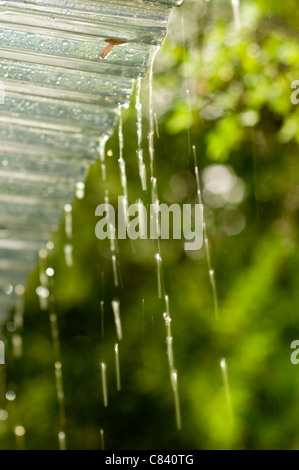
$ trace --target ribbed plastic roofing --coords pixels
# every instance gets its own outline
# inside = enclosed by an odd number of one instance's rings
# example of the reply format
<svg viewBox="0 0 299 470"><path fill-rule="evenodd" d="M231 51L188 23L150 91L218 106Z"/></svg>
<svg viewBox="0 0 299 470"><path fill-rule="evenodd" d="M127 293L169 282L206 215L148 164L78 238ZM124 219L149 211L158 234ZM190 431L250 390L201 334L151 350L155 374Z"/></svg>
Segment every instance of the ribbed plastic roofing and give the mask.
<svg viewBox="0 0 299 470"><path fill-rule="evenodd" d="M100 137L113 131L118 105L128 103L137 77L145 74L155 46L160 45L166 33L168 17L172 7L180 5L184 0L0 0L0 324L13 304L15 293L14 286L25 283L27 275L36 265L39 251L48 239L51 232L59 227L63 206L72 200L76 183L84 180L89 163L98 159L98 149Z"/></svg>

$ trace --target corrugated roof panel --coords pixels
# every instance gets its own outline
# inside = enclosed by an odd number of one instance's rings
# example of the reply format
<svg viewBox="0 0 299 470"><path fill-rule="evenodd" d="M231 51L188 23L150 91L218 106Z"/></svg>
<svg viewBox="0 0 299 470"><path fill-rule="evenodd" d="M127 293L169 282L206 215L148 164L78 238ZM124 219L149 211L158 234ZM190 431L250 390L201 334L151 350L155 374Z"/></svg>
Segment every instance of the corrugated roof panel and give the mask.
<svg viewBox="0 0 299 470"><path fill-rule="evenodd" d="M88 162L98 159L98 148L101 135L111 134L114 126L118 104L128 103L136 77L145 74L155 46L161 44L166 32L168 17L172 7L181 4L180 0L0 0L0 92L4 90L5 94L0 96L0 159L0 319L13 304L13 293L7 286L24 283L27 274L36 264L38 253L51 231L59 226L63 205L71 200L76 182L83 180L88 168Z"/></svg>

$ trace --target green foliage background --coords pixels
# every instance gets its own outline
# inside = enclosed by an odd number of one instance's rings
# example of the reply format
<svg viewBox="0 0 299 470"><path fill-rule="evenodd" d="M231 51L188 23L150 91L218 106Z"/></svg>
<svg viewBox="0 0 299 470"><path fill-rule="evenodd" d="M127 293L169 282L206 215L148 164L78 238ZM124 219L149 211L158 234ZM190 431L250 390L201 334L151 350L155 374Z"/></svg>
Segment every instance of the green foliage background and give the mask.
<svg viewBox="0 0 299 470"><path fill-rule="evenodd" d="M214 164L229 165L246 186L246 196L240 205L224 204L218 207L207 206L208 228L219 296L220 320L215 321L205 253L188 257L180 241L166 241L162 243L165 290L170 299L176 366L178 370L183 429L176 431L173 399L167 364L163 302L158 299L153 247L150 241L118 242L123 288L114 289L108 240L101 243L95 236L95 207L103 201L106 188L115 204L121 189L117 160L118 152L117 132L107 145L114 155L107 158L108 183L103 186L99 164L93 165L89 174L85 199L74 203L74 268L66 268L63 252L64 231L54 235L55 249L50 254L49 264L55 269L55 282L52 289L59 318L67 418L67 444L69 449L101 449L100 429L104 428L107 449L298 449L299 377L297 369L290 361L290 343L299 337L299 256L298 251L299 165L298 154L299 132L299 107L291 104L291 82L299 78L298 16L294 0L276 1L242 1L240 32L235 29L229 0L186 1L175 13L168 34L155 66L155 108L159 121L159 136L156 140L156 160L160 201L186 203L195 201L194 167L188 141L196 145L200 170ZM8 420L0 421L0 449L13 449L16 445L13 430L18 423L26 428L26 447L30 449L56 449L59 426L54 370L54 357L48 314L40 311L35 291L38 284L38 270L30 277L26 300L23 359L14 359L8 348L7 387L16 392L17 400L1 404L9 413ZM137 144L134 104L124 113L125 149L130 201L149 198L142 193L139 181L136 152ZM120 345L122 392L115 392L113 347L116 341L111 302L116 297L120 298L124 337ZM223 357L227 359L233 418L229 418L220 362ZM100 360L108 363L109 407L105 410L102 403ZM246 221L246 226L237 234L228 230L237 216ZM100 300L105 300L105 335L102 339L100 324ZM145 80L143 87L144 103L149 89ZM184 182L182 194L176 184ZM145 133L148 128L145 105ZM9 345L12 336L7 332Z"/></svg>

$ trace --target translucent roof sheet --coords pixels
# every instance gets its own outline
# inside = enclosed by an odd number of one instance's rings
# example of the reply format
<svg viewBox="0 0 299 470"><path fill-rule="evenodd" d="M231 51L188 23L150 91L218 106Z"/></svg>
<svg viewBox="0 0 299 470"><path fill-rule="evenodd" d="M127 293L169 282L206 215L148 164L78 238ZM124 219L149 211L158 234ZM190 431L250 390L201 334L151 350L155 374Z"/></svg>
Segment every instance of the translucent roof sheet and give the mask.
<svg viewBox="0 0 299 470"><path fill-rule="evenodd" d="M0 0L0 207L0 323L14 303L14 293L11 287L25 282L29 272L36 264L39 251L49 236L50 232L58 228L63 206L72 200L75 184L84 179L89 163L97 159L99 140L103 134L112 134L118 105L129 102L135 79L146 72L153 49L161 43L166 33L168 16L172 7L182 4L182 0ZM108 44L118 43L106 56Z"/></svg>

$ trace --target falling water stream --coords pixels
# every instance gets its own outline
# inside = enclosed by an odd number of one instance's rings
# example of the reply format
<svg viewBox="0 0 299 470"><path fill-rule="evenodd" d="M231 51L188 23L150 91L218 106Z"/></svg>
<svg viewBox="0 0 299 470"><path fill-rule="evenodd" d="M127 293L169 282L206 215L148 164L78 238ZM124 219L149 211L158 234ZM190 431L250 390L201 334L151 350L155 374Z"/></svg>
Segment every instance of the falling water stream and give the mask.
<svg viewBox="0 0 299 470"><path fill-rule="evenodd" d="M51 241L47 248L39 251L39 285L37 291L41 312L48 312L54 355L54 369L59 422L58 445L60 450L67 449L67 418L63 377L63 359L60 346L59 319L56 312L53 285L55 281L55 271L49 263L49 251L54 248ZM153 84L155 60L160 48L154 47L149 68L148 85L148 107L149 129L147 137L149 162L146 158L146 153L143 147L144 142L142 92L143 81L141 77L137 78L135 97L137 140L136 148L138 172L142 191L145 196L150 187L149 203L156 207L156 215L159 209L159 176L156 171L155 156L155 138L158 132L157 116L154 107L154 88ZM158 215L154 216L153 224L158 235L153 244L152 257L156 277L157 299L163 303L160 314L165 327L165 352L167 360L170 386L173 394L173 408L177 430L184 430L184 420L182 415L179 390L180 386L180 370L176 369L175 352L176 339L173 335L172 327L174 320L171 315L171 300L168 295L165 279L161 246L161 229ZM116 340L112 342L111 351L113 362L104 357L100 357L98 374L100 379L99 393L102 397L102 404L105 409L110 407L110 374L115 376L115 391L120 392L124 389L121 365L122 361L122 348L125 332L121 298L115 296L111 301L111 305L107 305L103 295L99 304L99 335L103 340L106 335L105 321L108 310L112 310L116 336ZM129 195L127 176L125 139L122 113L123 105L118 104L118 140L119 148L118 163L120 178L122 209L122 216L127 229L129 219L128 215ZM206 218L204 213L203 218L203 238L215 319L220 320L219 305L212 251L210 246ZM113 286L117 292L121 292L120 265L120 249L116 235L116 226L109 220L110 243L109 247ZM65 236L64 253L66 266L72 269L74 265L73 217L73 208L70 203L64 206L64 224ZM22 344L23 313L24 309L23 300L24 289L20 285L17 292L18 296L14 317L18 330L13 336L14 356L21 356ZM106 159L107 155L106 147L109 140L108 135L103 134L99 140L98 149L101 173L101 183L104 188L104 202L107 206L111 203L108 190L109 176ZM205 212L196 147L191 142L190 132L188 131L188 146L193 152L196 187L198 204L202 206ZM230 394L227 363L226 359L222 359L220 365L229 414L232 418L232 407ZM19 423L15 428L15 432L18 448L25 448L24 429ZM100 445L103 451L109 438L99 416L99 439ZM240 29L239 0L231 0L236 28ZM145 315L146 301L142 298L141 313L141 330L144 339L145 333ZM84 198L84 183L77 186L77 199ZM188 89L187 96L187 106L191 114L190 93ZM103 277L109 277L109 272L103 272ZM114 371L110 371L108 367L114 367ZM135 299L137 304L141 299Z"/></svg>
<svg viewBox="0 0 299 470"><path fill-rule="evenodd" d="M63 381L63 369L60 342L58 320L55 308L55 299L53 295L54 269L49 266L49 251L54 248L53 242L49 242L47 246L48 249L41 250L40 254L39 273L41 287L39 287L37 292L39 297L40 305L42 311L48 312L51 332L54 355L54 364L56 392L59 413L59 423L60 429L58 433L58 444L60 450L66 450L66 420L65 397ZM65 209L66 218L65 227L66 235L68 239L72 239L72 214L71 205ZM66 263L68 267L73 266L68 264L68 260L66 257Z"/></svg>
<svg viewBox="0 0 299 470"><path fill-rule="evenodd" d="M231 0L232 4L234 21L236 29L239 30L241 26L240 13L240 0Z"/></svg>
<svg viewBox="0 0 299 470"><path fill-rule="evenodd" d="M39 252L40 264L39 276L40 284L37 290L41 311L48 311L54 352L54 366L60 428L58 435L58 445L60 450L65 450L67 446L65 401L63 381L63 361L60 348L58 320L55 310L55 300L52 294L54 270L49 266L48 255L48 250L44 249ZM174 347L175 340L172 333L172 319L170 313L170 297L165 293L163 265L160 242L161 230L158 216L156 216L154 223L158 235L154 244L153 251L156 267L157 298L164 301L164 309L161 313L165 323L165 340L170 382L173 396L175 419L177 429L182 430L183 424L179 395L179 373L175 366ZM155 166L155 128L157 129L153 99L153 92L154 62L160 47L154 50L149 70L149 122L148 145L151 195L150 201L159 211L158 181ZM142 191L147 191L147 175L142 144L142 136L143 132L141 95L142 79L138 78L136 88L137 140L137 162ZM122 191L123 217L127 227L128 217L127 213L129 200L125 160L124 155L125 148L122 115L122 108L119 104L118 111L119 165L120 179ZM122 388L120 359L123 330L121 316L121 301L115 297L111 303L114 319L117 340L114 344L115 389L119 392ZM66 267L73 268L73 210L72 205L68 204L64 208L65 219L64 224L66 241L64 248ZM204 221L204 241L207 259L209 276L213 294L215 316L218 320L218 300L206 224ZM114 224L109 222L110 236L110 247L114 287L118 289L120 285L118 269L115 228ZM103 357L100 363L103 408L109 407L108 366L106 361ZM100 140L99 147L100 165L103 183L109 181L106 165L106 146L109 136L103 135ZM193 146L198 202L203 205L195 145ZM229 409L231 411L226 361L222 359L221 366ZM101 299L99 311L101 336L105 336L105 302ZM15 322L22 327L22 308L18 302L15 313ZM16 427L17 447L24 447L24 442L19 442L23 436L21 426ZM101 448L105 449L105 429L99 427L99 432ZM108 189L105 189L104 201L108 208L110 202ZM144 335L144 311L145 305L142 299L143 331ZM50 241L49 248L53 249L53 245Z"/></svg>

